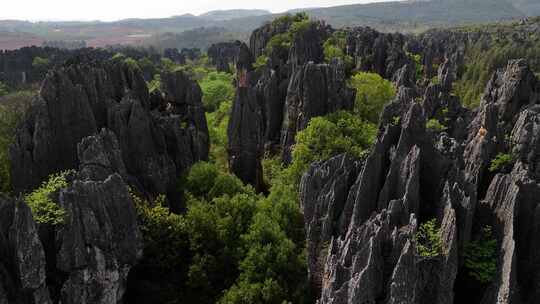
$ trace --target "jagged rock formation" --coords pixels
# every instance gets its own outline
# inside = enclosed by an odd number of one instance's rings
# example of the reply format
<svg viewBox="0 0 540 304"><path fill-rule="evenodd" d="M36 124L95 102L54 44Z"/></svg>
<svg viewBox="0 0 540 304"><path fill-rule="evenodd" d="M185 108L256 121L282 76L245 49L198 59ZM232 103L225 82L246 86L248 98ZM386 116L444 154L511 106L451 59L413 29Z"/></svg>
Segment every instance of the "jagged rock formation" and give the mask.
<svg viewBox="0 0 540 304"><path fill-rule="evenodd" d="M238 41L230 42L219 43L211 45L207 52L209 58L212 64L216 66L217 71L224 72L230 72L230 66L235 65L238 58L239 52L242 42Z"/></svg>
<svg viewBox="0 0 540 304"><path fill-rule="evenodd" d="M186 63L186 59L185 55L179 52L178 49L174 48L169 48L164 50L163 57L170 59L172 61L177 64L184 64Z"/></svg>
<svg viewBox="0 0 540 304"><path fill-rule="evenodd" d="M49 294L46 284L46 273L45 254L41 243L38 236L38 229L32 217L31 211L23 202L0 196L0 303L4 304L41 303L45 304L52 303Z"/></svg>
<svg viewBox="0 0 540 304"><path fill-rule="evenodd" d="M46 59L49 59L49 64L52 66L61 62L69 57L71 53L70 51L47 47L43 48L39 47L25 47L20 49L10 51L4 50L0 51L0 81L13 87L18 87L21 85L29 84L38 82L42 80L47 71L47 67L40 67L33 65L34 58L38 57Z"/></svg>
<svg viewBox="0 0 540 304"><path fill-rule="evenodd" d="M282 34L288 31L293 22L283 22L268 24L253 32L250 41L250 49L245 45L240 46L237 65L238 77L237 92L229 123L229 162L231 170L245 182L252 184L259 190L263 190L261 160L266 153L275 154L282 153L285 161L290 161L290 148L297 132L305 128L311 118L344 109L352 109L354 101L354 91L346 87L345 69L342 63L323 64L323 50L322 45L329 33L329 29L323 22L312 22L293 36L290 51L279 47L272 48L267 64L256 71L252 67L254 60L265 52L266 45L274 35Z"/></svg>
<svg viewBox="0 0 540 304"><path fill-rule="evenodd" d="M84 138L78 146L78 153L81 165L78 172L68 176L68 186L59 190L53 194L55 202L66 212L63 224L56 226L44 223L36 226L31 211L25 203L4 198L0 202L1 219L0 250L2 257L0 267L0 303L92 303L115 304L121 302L124 294L128 272L142 255L142 245L136 217L134 202L122 177L126 172L120 153L119 144L114 133L104 129L97 135Z"/></svg>
<svg viewBox="0 0 540 304"><path fill-rule="evenodd" d="M361 161L342 155L324 162L314 163L301 181L301 199L306 225L310 281L319 303L454 303L454 299L476 303L533 303L537 301L540 272L537 255L539 248L537 238L539 206L534 198L538 191L536 153L538 109L540 83L523 61L512 61L505 70L495 74L486 89L480 109L476 111L465 110L449 93L449 87L443 83L427 87L422 103L415 102L413 88L400 87L398 98L384 110L376 145L366 160ZM488 225L493 227L498 244L497 272L489 286L464 281L468 270L462 266L466 244L480 235L483 228ZM420 223L435 217L439 223L442 248L437 256L425 257L418 253L415 235ZM515 160L496 176L487 169L497 153L511 153ZM449 116L446 132L425 129L427 119L442 119ZM451 69L441 69L441 79L453 77ZM391 121L394 116L400 118L399 125ZM469 293L473 289L478 296L471 299ZM443 117L440 108L446 109Z"/></svg>
<svg viewBox="0 0 540 304"><path fill-rule="evenodd" d="M355 91L346 86L346 76L344 67L342 63L326 64L319 64L309 63L302 66L291 78L285 102L284 119L283 117L281 136L281 148L286 162L290 161L290 147L294 144L296 133L306 128L311 118L321 116L341 110L352 110L354 106Z"/></svg>
<svg viewBox="0 0 540 304"><path fill-rule="evenodd" d="M209 140L201 99L202 94L198 85L181 72L162 75L163 93L150 95L140 71L120 62L100 66L83 62L66 66L50 72L44 82L39 94L17 131L15 143L11 148L10 154L14 189L18 192L33 189L50 174L77 167L80 163L77 158L77 144L84 138L95 134L102 128L107 128L117 135L121 153L127 172L126 180L141 192L153 195L167 194L171 201L177 201L180 195L177 180L190 165L199 160L207 159ZM174 206L176 211L182 206Z"/></svg>
<svg viewBox="0 0 540 304"><path fill-rule="evenodd" d="M347 31L347 40L346 53L352 56L355 60L357 69L364 71L370 71L375 72L386 78L391 79L395 72L406 64L409 60L405 51L405 46L407 39L403 34L388 34L378 32L368 27L358 27Z"/></svg>

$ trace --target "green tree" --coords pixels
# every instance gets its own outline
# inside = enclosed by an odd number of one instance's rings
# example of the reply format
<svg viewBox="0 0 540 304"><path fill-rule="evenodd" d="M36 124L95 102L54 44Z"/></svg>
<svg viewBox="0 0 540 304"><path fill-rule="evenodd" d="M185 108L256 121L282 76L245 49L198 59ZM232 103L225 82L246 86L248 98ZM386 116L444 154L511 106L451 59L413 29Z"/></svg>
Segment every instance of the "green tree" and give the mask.
<svg viewBox="0 0 540 304"><path fill-rule="evenodd" d="M9 147L13 142L15 134L16 126L23 116L32 99L34 92L28 91L19 91L4 96L0 105L0 192L11 192L10 166L8 152ZM0 85L0 92L2 89Z"/></svg>
<svg viewBox="0 0 540 304"><path fill-rule="evenodd" d="M296 137L296 143L292 153L293 159L291 166L287 169L291 177L291 182L297 184L301 176L310 164L315 161L324 160L341 153L348 153L359 158L363 157L366 151L374 143L376 132L376 126L372 123L361 120L359 116L345 111L340 111L324 117L315 117L309 123L307 128L299 132Z"/></svg>
<svg viewBox="0 0 540 304"><path fill-rule="evenodd" d="M33 58L32 65L35 69L37 69L41 71L47 71L49 67L50 63L49 59L35 56L37 57L35 57Z"/></svg>
<svg viewBox="0 0 540 304"><path fill-rule="evenodd" d="M219 170L219 168L216 164L205 162L199 162L192 167L186 179L185 190L199 200L211 201L216 198L226 195L233 196L233 195L242 193L247 194L254 194L254 190L251 186L245 185L235 176Z"/></svg>
<svg viewBox="0 0 540 304"><path fill-rule="evenodd" d="M509 167L514 161L514 158L509 154L504 153L500 153L491 161L489 169L490 172L497 172Z"/></svg>
<svg viewBox="0 0 540 304"><path fill-rule="evenodd" d="M0 97L7 95L9 91L7 85L6 85L0 81Z"/></svg>
<svg viewBox="0 0 540 304"><path fill-rule="evenodd" d="M352 77L350 81L350 86L356 90L355 113L359 114L361 118L374 123L378 123L379 117L385 105L389 103L395 96L396 90L392 83L384 79L379 75L375 73L359 72Z"/></svg>
<svg viewBox="0 0 540 304"><path fill-rule="evenodd" d="M464 266L469 270L468 274L481 283L487 284L494 280L497 270L497 242L492 235L492 230L490 226L483 227L481 238L477 240L469 242L465 247L464 254Z"/></svg>
<svg viewBox="0 0 540 304"><path fill-rule="evenodd" d="M260 201L257 206L257 210L247 234L242 237L245 256L240 264L241 273L235 285L228 290L219 303L301 303L306 293L307 266L305 253L302 215L299 209L296 190L289 184L282 183L273 186L269 197Z"/></svg>
<svg viewBox="0 0 540 304"><path fill-rule="evenodd" d="M239 263L245 255L245 250L242 246L242 237L249 229L256 209L257 197L253 195L243 194L238 194L233 196L225 195L215 199L209 203L199 201L191 205L186 217L191 249L193 257L188 276L188 287L199 295L196 298L206 303L214 303L223 291L231 287L235 282L239 274Z"/></svg>
<svg viewBox="0 0 540 304"><path fill-rule="evenodd" d="M439 120L435 119L431 119L426 122L426 128L434 132L441 132L447 129L444 125L439 122Z"/></svg>
<svg viewBox="0 0 540 304"><path fill-rule="evenodd" d="M25 200L32 211L34 219L37 223L44 224L58 225L64 223L66 212L63 208L59 206L57 202L53 201L52 196L54 194L61 189L68 186L67 177L69 174L73 174L73 171L65 171L60 173L51 175L40 187L29 194L25 196Z"/></svg>
<svg viewBox="0 0 540 304"><path fill-rule="evenodd" d="M437 223L437 219L433 219L421 224L415 236L416 246L419 255L425 257L434 257L440 255L442 251L442 242L440 228Z"/></svg>
<svg viewBox="0 0 540 304"><path fill-rule="evenodd" d="M231 101L234 99L235 89L233 85L233 77L231 74L220 72L211 72L199 82L203 93L203 97L202 100L206 111L213 112L217 110L220 106L222 102Z"/></svg>
<svg viewBox="0 0 540 304"><path fill-rule="evenodd" d="M232 101L223 101L217 110L210 113L206 113L207 122L209 130L210 140L210 160L216 164L220 169L226 171L228 167L227 146L228 141L227 132L229 117L232 105Z"/></svg>

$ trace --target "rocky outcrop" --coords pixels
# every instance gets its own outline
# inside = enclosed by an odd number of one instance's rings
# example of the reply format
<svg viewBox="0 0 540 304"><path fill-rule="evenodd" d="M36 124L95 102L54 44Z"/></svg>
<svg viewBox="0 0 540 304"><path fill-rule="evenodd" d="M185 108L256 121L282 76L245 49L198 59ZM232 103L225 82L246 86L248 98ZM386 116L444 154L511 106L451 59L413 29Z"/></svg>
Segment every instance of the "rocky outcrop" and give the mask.
<svg viewBox="0 0 540 304"><path fill-rule="evenodd" d="M308 23L305 27L299 28L294 35L289 55L288 62L291 67L291 73L295 73L304 65L310 63L314 63L316 64L324 62L323 42L328 38L330 32L329 27L324 22L316 21L318 22L313 21Z"/></svg>
<svg viewBox="0 0 540 304"><path fill-rule="evenodd" d="M306 128L311 118L321 116L341 110L350 110L354 107L355 91L346 86L346 77L344 67L342 63L326 64L319 64L309 63L301 67L292 77L289 86L285 103L285 107L281 135L281 148L283 152L283 157L286 162L290 162L290 147L294 144L296 133Z"/></svg>
<svg viewBox="0 0 540 304"><path fill-rule="evenodd" d="M66 211L66 220L55 232L55 241L58 249L55 253L56 262L54 269L67 275L60 288L60 298L62 303L121 303L124 294L127 278L130 269L142 255L142 241L137 225L135 206L127 185L117 171L123 172L123 167L116 138L113 133L103 130L98 136L85 138L78 147L81 158L81 169L69 186L58 192L58 205Z"/></svg>
<svg viewBox="0 0 540 304"><path fill-rule="evenodd" d="M401 87L395 101L386 107L382 116L377 142L366 160L360 161L341 156L313 165L303 177L300 192L306 227L310 281L319 303L452 303L466 299L471 289L479 295L468 299L475 303L535 303L539 284L538 251L540 247L534 235L538 232L539 208L535 199L540 189L536 160L539 113L539 82L523 61L511 61L506 69L495 74L488 85L479 110L473 112L462 108L448 93L448 87L443 83L427 87L422 103L415 102L414 89ZM486 226L492 227L497 244L497 270L490 284L484 285L466 277L469 271L463 263L468 242L480 238ZM432 217L438 222L441 248L437 255L422 256L416 234L421 224ZM499 152L513 155L511 162L501 167L496 175L488 167ZM433 130L425 127L427 119L438 119L450 125L445 131ZM444 67L439 78L452 77L453 69ZM457 121L468 126L454 125ZM464 279L470 286L463 286Z"/></svg>
<svg viewBox="0 0 540 304"><path fill-rule="evenodd" d="M357 27L347 31L347 38L346 53L353 57L356 63L356 68L363 71L369 71L377 73L387 79L391 79L397 70L401 68L410 61L405 51L405 46L407 39L403 34L388 34L378 32L368 27Z"/></svg>
<svg viewBox="0 0 540 304"><path fill-rule="evenodd" d="M38 228L33 219L32 214L29 208L25 203L2 196L0 196L0 303L5 304L36 304L41 303L45 304L52 303L46 284L46 267L44 250L38 235Z"/></svg>
<svg viewBox="0 0 540 304"><path fill-rule="evenodd" d="M153 94L151 98L142 75L139 70L120 62L112 62L108 65L73 63L49 73L22 124L18 127L15 142L10 151L14 189L18 192L33 189L50 174L78 167L77 145L83 138L96 134L102 128L109 128L119 139L119 146L130 184L140 191L151 195L166 194L175 202L179 195L177 179L195 161L207 159L209 140L201 99L202 94L198 85L181 72L162 74L163 94Z"/></svg>
<svg viewBox="0 0 540 304"><path fill-rule="evenodd" d="M142 242L138 227L134 203L122 175L126 176L126 170L122 160L118 142L114 133L104 129L97 135L84 138L78 146L78 156L81 164L78 172L72 173L67 177L68 185L51 194L51 200L66 212L60 225L42 223L36 226L30 208L24 203L2 197L0 201L0 254L2 258L0 264L0 303L36 304L41 303L93 303L112 304L121 303L124 294L128 272L142 255Z"/></svg>
<svg viewBox="0 0 540 304"><path fill-rule="evenodd" d="M259 191L263 188L261 160L263 152L263 142L264 126L263 107L258 97L255 85L257 74L252 68L253 58L247 46L244 43L240 48L237 69L238 76L236 87L236 93L232 108L227 132L228 138L228 144L229 166L231 171L235 174L243 181L252 185Z"/></svg>
<svg viewBox="0 0 540 304"><path fill-rule="evenodd" d="M179 52L178 49L174 48L169 48L164 50L163 57L170 59L172 61L177 64L181 64L182 65L186 63L186 59L185 55Z"/></svg>
<svg viewBox="0 0 540 304"><path fill-rule="evenodd" d="M229 42L219 43L211 45L207 52L209 58L212 64L216 66L217 71L224 72L230 72L230 65L234 66L238 59L240 47L243 42L237 41Z"/></svg>

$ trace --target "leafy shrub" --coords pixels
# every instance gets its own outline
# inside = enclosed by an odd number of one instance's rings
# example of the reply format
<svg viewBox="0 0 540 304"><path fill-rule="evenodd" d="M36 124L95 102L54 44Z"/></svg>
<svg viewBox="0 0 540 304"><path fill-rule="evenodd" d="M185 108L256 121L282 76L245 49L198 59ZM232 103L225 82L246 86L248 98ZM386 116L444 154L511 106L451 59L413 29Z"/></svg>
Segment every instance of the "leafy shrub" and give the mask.
<svg viewBox="0 0 540 304"><path fill-rule="evenodd" d="M431 220L421 224L415 236L416 246L419 255L423 257L434 257L440 255L442 250L442 242L440 232L440 228L438 227L436 219Z"/></svg>
<svg viewBox="0 0 540 304"><path fill-rule="evenodd" d="M191 204L188 212L185 217L187 225L191 251L193 257L189 269L187 287L192 290L197 291L197 299L207 303L215 303L217 298L227 289L233 285L239 276L239 265L246 252L242 244L242 236L246 234L251 225L257 204L257 196L245 194L238 194L231 197L227 195L217 198L210 202L196 202Z"/></svg>
<svg viewBox="0 0 540 304"><path fill-rule="evenodd" d="M233 195L242 193L247 194L254 194L252 187L245 185L235 176L219 170L219 169L215 164L204 162L199 162L192 167L186 179L186 190L195 197L203 200L210 201L221 196L226 195L233 196Z"/></svg>
<svg viewBox="0 0 540 304"><path fill-rule="evenodd" d="M396 90L393 84L389 81L384 79L379 75L375 73L360 72L354 75L348 84L356 90L355 113L358 113L362 119L369 121L373 123L378 123L379 117L385 105L389 103L396 95Z"/></svg>
<svg viewBox="0 0 540 304"><path fill-rule="evenodd" d="M212 188L217 177L220 173L217 167L211 163L203 162L198 162L192 166L186 180L186 190L192 194L198 197L206 197Z"/></svg>
<svg viewBox="0 0 540 304"><path fill-rule="evenodd" d="M466 50L465 57L465 64L460 77L454 86L454 91L460 98L465 106L471 108L477 107L480 103L480 99L489 80L495 71L505 67L509 60L523 58L527 60L534 72L540 72L539 64L540 52L540 38L538 34L533 34L527 39L516 39L513 31L505 32L501 31L496 33L496 38L490 40L489 45L482 40L473 45ZM497 26L492 29L497 32Z"/></svg>
<svg viewBox="0 0 540 304"><path fill-rule="evenodd" d="M275 27L279 27L278 28L283 26L292 24L294 22L298 22L309 19L309 17L306 12L300 12L293 15L291 14L284 14L284 15L274 19L271 24Z"/></svg>
<svg viewBox="0 0 540 304"><path fill-rule="evenodd" d="M399 116L393 116L392 119L391 123L393 124L391 125L398 126L399 126L401 121L401 117Z"/></svg>
<svg viewBox="0 0 540 304"><path fill-rule="evenodd" d="M426 128L431 131L436 132L441 132L446 130L446 127L440 123L438 119L431 119L426 122Z"/></svg>
<svg viewBox="0 0 540 304"><path fill-rule="evenodd" d="M309 29L314 23L315 22L308 20L310 19L303 19L305 20L297 21L293 22L289 30L290 39L293 40L300 35L301 35Z"/></svg>
<svg viewBox="0 0 540 304"><path fill-rule="evenodd" d="M212 112L218 109L221 103L226 101L230 101L234 98L235 90L233 83L232 75L227 73L219 72L210 72L199 82L203 95L202 100L206 111Z"/></svg>
<svg viewBox="0 0 540 304"><path fill-rule="evenodd" d="M42 186L25 196L25 200L31 209L33 214L34 219L37 223L44 224L58 225L63 223L67 212L59 206L51 197L54 194L59 190L68 186L68 183L66 178L69 174L73 174L73 171L65 171L60 173L51 175L47 181L43 182Z"/></svg>
<svg viewBox="0 0 540 304"><path fill-rule="evenodd" d="M490 172L494 172L501 171L510 165L511 165L514 160L512 156L510 154L500 153L491 161L491 163L489 169Z"/></svg>
<svg viewBox="0 0 540 304"><path fill-rule="evenodd" d="M274 49L280 49L289 50L295 37L305 31L313 24L305 13L297 13L299 14L291 15L287 14L278 18L273 21L274 26L280 27L288 25L289 27L287 32L279 34L273 36L267 44L265 48L265 54L270 55Z"/></svg>
<svg viewBox="0 0 540 304"><path fill-rule="evenodd" d="M424 71L424 67L422 63L422 58L420 54L407 53L407 54L409 58L415 65L415 69L416 79L422 79Z"/></svg>
<svg viewBox="0 0 540 304"><path fill-rule="evenodd" d="M115 61L123 60L127 57L122 53L119 52L114 55L113 56L111 59Z"/></svg>
<svg viewBox="0 0 540 304"><path fill-rule="evenodd" d="M36 56L35 58L34 56L32 63L32 67L42 70L47 70L50 64L50 63L49 59Z"/></svg>
<svg viewBox="0 0 540 304"><path fill-rule="evenodd" d="M273 186L269 197L260 201L257 206L257 210L247 234L242 237L245 256L240 264L241 273L236 284L229 289L219 303L301 303L306 291L307 266L304 243L303 222L297 199L298 195L295 187L287 183L280 183Z"/></svg>
<svg viewBox="0 0 540 304"><path fill-rule="evenodd" d="M479 282L487 284L493 281L497 270L497 241L492 236L492 231L490 225L483 228L481 239L469 242L465 247L464 254L464 266L469 270L468 274Z"/></svg>
<svg viewBox="0 0 540 304"><path fill-rule="evenodd" d="M124 59L124 63L130 68L135 70L139 70L140 68L137 61L134 59L130 57Z"/></svg>
<svg viewBox="0 0 540 304"><path fill-rule="evenodd" d="M227 130L230 112L232 105L232 101L223 101L215 112L206 113L206 117L209 130L210 140L210 160L218 166L222 171L227 171L228 166L227 147L228 140L227 135Z"/></svg>
<svg viewBox="0 0 540 304"><path fill-rule="evenodd" d="M161 88L162 84L161 79L161 75L159 74L155 74L152 80L148 82L147 81L147 86L150 93L151 93L155 91L159 91Z"/></svg>
<svg viewBox="0 0 540 304"><path fill-rule="evenodd" d="M291 40L291 36L287 33L281 33L283 34L278 34L273 36L267 44L265 48L265 52L268 56L269 55L273 52L274 49L283 49L287 50L290 49L292 41Z"/></svg>
<svg viewBox="0 0 540 304"><path fill-rule="evenodd" d="M265 55L262 55L257 58L255 63L253 65L254 68L258 70L259 69L266 66L267 65L269 61L269 57Z"/></svg>
<svg viewBox="0 0 540 304"><path fill-rule="evenodd" d="M276 179L280 178L285 168L281 160L281 156L276 156L272 157L265 157L262 161L263 172L263 176L265 184L271 186Z"/></svg>
<svg viewBox="0 0 540 304"><path fill-rule="evenodd" d="M10 173L10 167L8 153L8 147L13 143L16 127L18 123L23 116L33 97L34 92L30 91L24 91L14 92L1 97L2 91L1 82L0 85L0 96L2 99L0 106L0 192L10 192L11 188Z"/></svg>
<svg viewBox="0 0 540 304"><path fill-rule="evenodd" d="M314 117L309 123L307 128L299 132L296 136L296 143L292 153L293 161L288 171L291 175L291 180L294 184L298 183L301 176L310 164L315 161L321 160L325 160L333 156L343 153L347 153L360 158L364 156L367 150L375 140L376 128L374 124L361 120L358 116L345 111L341 111L322 117Z"/></svg>
<svg viewBox="0 0 540 304"><path fill-rule="evenodd" d="M0 97L7 95L9 91L8 86L6 85L0 81Z"/></svg>

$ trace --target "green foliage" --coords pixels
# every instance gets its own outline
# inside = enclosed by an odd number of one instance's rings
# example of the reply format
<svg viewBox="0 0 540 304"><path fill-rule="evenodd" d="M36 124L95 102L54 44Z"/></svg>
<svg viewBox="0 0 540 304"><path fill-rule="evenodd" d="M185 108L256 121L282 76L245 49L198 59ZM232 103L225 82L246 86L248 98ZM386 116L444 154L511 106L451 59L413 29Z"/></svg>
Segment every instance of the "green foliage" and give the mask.
<svg viewBox="0 0 540 304"><path fill-rule="evenodd" d="M159 91L161 88L162 83L161 80L161 75L159 74L155 74L152 80L148 82L147 81L147 86L150 93L154 92L155 91Z"/></svg>
<svg viewBox="0 0 540 304"><path fill-rule="evenodd" d="M176 70L176 66L175 64L171 59L167 58L161 58L160 65L162 71L170 72L174 72Z"/></svg>
<svg viewBox="0 0 540 304"><path fill-rule="evenodd" d="M407 54L410 59L415 65L416 79L422 79L423 75L424 67L422 63L422 58L420 54L407 53Z"/></svg>
<svg viewBox="0 0 540 304"><path fill-rule="evenodd" d="M283 49L287 50L290 49L291 45L291 38L289 34L290 33L281 33L283 34L278 34L273 36L266 45L265 52L268 55L272 53L274 49Z"/></svg>
<svg viewBox="0 0 540 304"><path fill-rule="evenodd" d="M7 95L9 91L8 86L6 85L0 81L0 97Z"/></svg>
<svg viewBox="0 0 540 304"><path fill-rule="evenodd" d="M221 103L226 101L230 101L234 98L235 90L233 83L233 77L231 74L220 72L209 72L199 83L203 93L203 98L202 100L206 111L212 112L218 109Z"/></svg>
<svg viewBox="0 0 540 304"><path fill-rule="evenodd" d="M441 132L446 130L447 129L444 125L440 123L438 119L433 119L435 118L428 120L426 123L426 128L431 131L436 132Z"/></svg>
<svg viewBox="0 0 540 304"><path fill-rule="evenodd" d="M1 97L2 92L2 88L0 84L0 97L2 100L0 104L0 192L4 192L7 193L11 191L10 166L8 154L8 148L13 143L16 126L23 116L26 109L29 105L33 96L34 92L30 91L22 91L11 93Z"/></svg>
<svg viewBox="0 0 540 304"><path fill-rule="evenodd" d="M465 55L465 63L464 70L461 76L454 86L455 92L460 98L465 106L472 108L477 107L480 103L480 99L489 80L494 72L506 66L509 60L523 58L529 62L533 72L540 72L540 35L536 34L532 34L526 39L520 39L513 29L507 32L502 29L496 33L493 33L490 39L489 44L482 40L467 49Z"/></svg>
<svg viewBox="0 0 540 304"><path fill-rule="evenodd" d="M114 61L120 61L125 59L127 57L122 53L119 52L115 54L111 59Z"/></svg>
<svg viewBox="0 0 540 304"><path fill-rule="evenodd" d="M36 56L36 57L33 58L32 65L34 68L42 70L47 70L47 67L48 69L50 63L49 59Z"/></svg>
<svg viewBox="0 0 540 304"><path fill-rule="evenodd" d="M263 198L248 187L235 184L236 179L220 171L213 164L199 163L194 166L186 179L189 200L186 215L172 215L158 203L154 207L136 198L145 248L145 257L138 267L146 268L146 273L159 274L163 279L159 292L152 292L162 302L172 302L180 298L184 301L206 303L281 303L285 301L299 303L305 293L307 273L304 247L303 218L300 212L295 188L287 184L275 185L269 198ZM177 285L166 285L173 280Z"/></svg>
<svg viewBox="0 0 540 304"><path fill-rule="evenodd" d="M243 194L237 194L231 197L227 195L214 199L211 203L207 203L199 201L191 204L188 213L185 215L190 244L190 249L193 255L192 262L189 268L187 285L190 289L198 291L200 300L207 298L206 303L215 302L216 298L221 295L221 291L226 289L233 285L239 274L239 265L241 260L245 255L245 250L242 245L242 237L249 229L256 209L257 197L253 195Z"/></svg>
<svg viewBox="0 0 540 304"><path fill-rule="evenodd" d="M440 255L442 251L442 243L440 229L435 218L422 224L421 224L415 236L416 246L419 255L423 257L434 257Z"/></svg>
<svg viewBox="0 0 540 304"><path fill-rule="evenodd" d="M284 33L278 34L273 36L267 44L265 48L265 54L270 55L274 50L278 49L289 50L295 37L296 37L306 31L313 23L305 13L297 13L299 14L291 15L287 14L278 18L273 21L274 26L279 28L283 27L288 26L288 31Z"/></svg>
<svg viewBox="0 0 540 304"><path fill-rule="evenodd" d="M325 160L340 153L347 153L360 158L364 156L367 150L374 142L377 130L374 124L362 120L358 116L345 111L341 111L322 117L316 117L311 120L307 128L299 132L296 137L296 144L292 153L293 161L289 169L293 183L298 183L300 177L312 162L320 160Z"/></svg>
<svg viewBox="0 0 540 304"><path fill-rule="evenodd" d="M514 159L510 154L503 153L499 153L491 162L489 169L490 172L495 172L500 171L504 169L513 163Z"/></svg>
<svg viewBox="0 0 540 304"><path fill-rule="evenodd" d="M291 24L295 22L299 22L310 19L306 12L300 12L293 15L291 14L286 14L277 18L275 18L272 22L273 26L278 28L286 26Z"/></svg>
<svg viewBox="0 0 540 304"><path fill-rule="evenodd" d="M314 23L308 19L304 19L302 20L293 22L289 30L289 34L292 41L293 40L300 35L301 35L309 29Z"/></svg>
<svg viewBox="0 0 540 304"><path fill-rule="evenodd" d="M269 57L265 55L262 55L257 58L255 63L254 63L253 67L258 70L259 69L266 66L267 65L269 61Z"/></svg>
<svg viewBox="0 0 540 304"><path fill-rule="evenodd" d="M396 95L396 90L393 84L389 81L384 79L379 75L375 73L359 72L352 77L349 83L350 86L356 89L355 113L358 113L362 119L366 120L373 123L378 123L379 117L385 105L389 103Z"/></svg>
<svg viewBox="0 0 540 304"><path fill-rule="evenodd" d="M134 59L130 57L128 57L123 60L125 64L131 68L132 69L137 70L141 68L139 66L137 60Z"/></svg>
<svg viewBox="0 0 540 304"><path fill-rule="evenodd" d="M231 196L238 193L250 194L254 194L252 187L244 185L238 178L230 174L222 172L215 164L204 162L199 162L192 167L186 179L186 191L194 195L195 197L209 201L224 195L228 195Z"/></svg>
<svg viewBox="0 0 540 304"><path fill-rule="evenodd" d="M226 292L220 303L301 303L306 293L306 278L307 274L302 215L299 209L296 188L288 183L274 184L268 198L264 199L259 202L257 210L247 234L242 237L246 254L240 265L241 272L237 283Z"/></svg>
<svg viewBox="0 0 540 304"><path fill-rule="evenodd" d="M227 147L228 140L227 135L227 130L230 112L232 105L232 101L226 101L221 103L217 111L206 113L206 117L209 130L210 140L210 160L225 172L228 166Z"/></svg>
<svg viewBox="0 0 540 304"><path fill-rule="evenodd" d="M346 42L346 33L342 31L337 31L332 34L333 35L324 42L323 47L325 61L329 63L333 60L338 59L344 63L348 70L352 69L354 65L354 57L345 54Z"/></svg>
<svg viewBox="0 0 540 304"><path fill-rule="evenodd" d="M182 267L189 249L188 236L185 219L182 216L170 213L168 209L158 202L156 202L154 207L150 207L148 202L141 199L132 193L139 216L139 226L144 242L145 262L162 269Z"/></svg>
<svg viewBox="0 0 540 304"><path fill-rule="evenodd" d="M490 225L483 228L481 239L472 241L466 244L464 252L464 266L469 270L468 274L479 282L481 283L488 284L493 281L497 270L497 242L492 235L492 231Z"/></svg>
<svg viewBox="0 0 540 304"><path fill-rule="evenodd" d="M44 224L58 225L63 223L66 215L66 211L60 207L57 203L53 201L52 196L59 190L68 186L68 183L66 178L69 174L73 174L73 171L65 171L60 173L51 175L48 180L44 182L40 187L29 194L25 196L25 200L32 211L34 219L37 223Z"/></svg>
<svg viewBox="0 0 540 304"><path fill-rule="evenodd" d="M273 157L265 157L262 161L263 172L263 176L265 184L271 186L274 182L276 180L281 177L281 175L285 169L280 156L275 156Z"/></svg>

